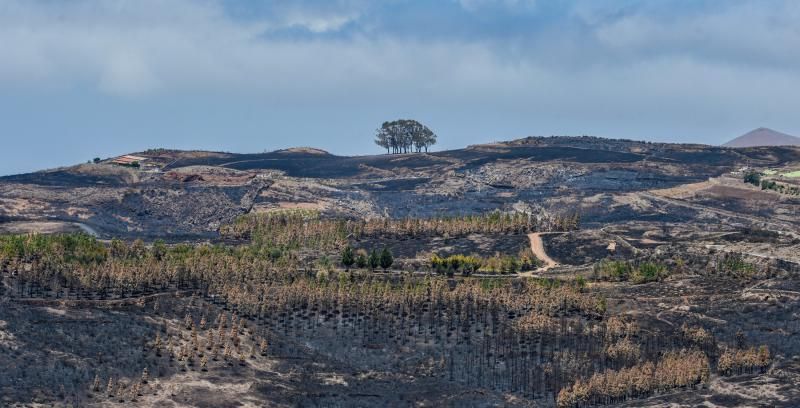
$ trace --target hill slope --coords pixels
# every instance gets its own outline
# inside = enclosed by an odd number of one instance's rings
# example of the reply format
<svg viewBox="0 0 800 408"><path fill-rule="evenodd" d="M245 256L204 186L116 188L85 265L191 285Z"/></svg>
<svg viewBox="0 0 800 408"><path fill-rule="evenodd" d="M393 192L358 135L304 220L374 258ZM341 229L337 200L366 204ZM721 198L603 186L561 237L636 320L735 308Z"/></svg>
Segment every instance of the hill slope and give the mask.
<svg viewBox="0 0 800 408"><path fill-rule="evenodd" d="M728 142L722 145L725 147L736 147L777 146L796 146L800 145L800 138L786 134L770 129L762 127L751 131Z"/></svg>
<svg viewBox="0 0 800 408"><path fill-rule="evenodd" d="M778 166L800 161L800 149L791 147L750 148L734 150L711 146L652 143L584 137L536 137L433 153L361 156L338 156L307 148L256 154L158 150L136 153L147 159L139 169L116 166L107 161L0 178L0 230L22 230L31 223L67 223L70 228L90 229L105 237L126 236L171 238L214 238L220 226L243 214L283 208L305 208L318 210L325 216L355 218L402 217L428 217L445 214L471 214L530 205L556 212L580 211L585 222L605 222L612 219L629 219L640 204L623 202L616 211L609 211L611 196L672 187L687 183L701 182L745 166ZM669 222L675 214L654 212L648 216Z"/></svg>

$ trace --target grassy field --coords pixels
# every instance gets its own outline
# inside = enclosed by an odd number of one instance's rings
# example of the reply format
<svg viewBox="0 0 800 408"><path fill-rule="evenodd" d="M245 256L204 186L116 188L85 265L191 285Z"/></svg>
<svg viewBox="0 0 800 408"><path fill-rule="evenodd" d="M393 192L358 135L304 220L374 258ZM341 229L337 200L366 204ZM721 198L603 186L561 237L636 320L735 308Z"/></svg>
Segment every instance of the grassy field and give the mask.
<svg viewBox="0 0 800 408"><path fill-rule="evenodd" d="M792 178L800 178L800 171L792 171L794 172L783 173L782 175L783 177Z"/></svg>

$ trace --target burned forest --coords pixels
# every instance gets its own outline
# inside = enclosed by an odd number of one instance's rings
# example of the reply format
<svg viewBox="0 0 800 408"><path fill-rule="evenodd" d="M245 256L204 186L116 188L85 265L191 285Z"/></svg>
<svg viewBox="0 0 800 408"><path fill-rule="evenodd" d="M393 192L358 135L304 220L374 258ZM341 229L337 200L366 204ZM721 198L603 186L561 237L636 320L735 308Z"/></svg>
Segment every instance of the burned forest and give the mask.
<svg viewBox="0 0 800 408"><path fill-rule="evenodd" d="M537 137L439 152L424 152L426 145L385 155L348 157L304 147L254 155L158 149L132 153L137 165L113 159L0 179L0 406L226 406L323 407L422 406L436 407L755 406L788 407L800 405L800 216L795 176L800 167L800 149L792 147L733 148L578 137Z"/></svg>

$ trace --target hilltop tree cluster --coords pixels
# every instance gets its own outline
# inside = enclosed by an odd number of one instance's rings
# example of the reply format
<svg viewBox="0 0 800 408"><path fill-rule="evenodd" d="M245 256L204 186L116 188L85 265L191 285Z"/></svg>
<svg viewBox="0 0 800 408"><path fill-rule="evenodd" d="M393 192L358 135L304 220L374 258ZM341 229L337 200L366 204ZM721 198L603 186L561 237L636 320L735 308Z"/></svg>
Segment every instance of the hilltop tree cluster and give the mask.
<svg viewBox="0 0 800 408"><path fill-rule="evenodd" d="M426 153L429 147L435 144L437 136L426 126L414 120L401 119L389 122L384 122L381 127L376 130L376 136L375 143L383 148L387 149L387 154L392 153L407 153L413 151L420 152L424 149Z"/></svg>

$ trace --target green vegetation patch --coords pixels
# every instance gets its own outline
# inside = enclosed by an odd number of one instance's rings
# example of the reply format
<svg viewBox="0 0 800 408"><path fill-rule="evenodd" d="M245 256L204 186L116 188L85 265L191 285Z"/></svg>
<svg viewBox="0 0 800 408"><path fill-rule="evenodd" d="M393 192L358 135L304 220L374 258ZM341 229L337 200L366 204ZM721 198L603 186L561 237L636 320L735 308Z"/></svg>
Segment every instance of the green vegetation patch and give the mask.
<svg viewBox="0 0 800 408"><path fill-rule="evenodd" d="M669 275L669 270L665 265L658 263L649 261L638 263L634 263L627 261L610 260L606 259L601 261L594 266L594 276L599 279L614 281L630 281L637 284L658 281Z"/></svg>
<svg viewBox="0 0 800 408"><path fill-rule="evenodd" d="M529 248L524 248L517 256L496 254L490 257L482 257L475 255L466 255L458 254L447 257L441 257L435 254L431 256L429 261L431 269L440 274L454 275L456 272L466 276L476 272L487 274L511 274L523 271L535 269L541 266L542 262L532 254Z"/></svg>
<svg viewBox="0 0 800 408"><path fill-rule="evenodd" d="M755 265L744 260L742 254L728 253L725 254L717 260L717 272L723 274L740 278L751 278L757 269Z"/></svg>
<svg viewBox="0 0 800 408"><path fill-rule="evenodd" d="M100 263L106 260L109 254L107 249L101 242L86 234L44 235L33 234L35 235L18 235L0 236L0 259L15 259L25 262L59 259L66 263L75 263L83 265Z"/></svg>

